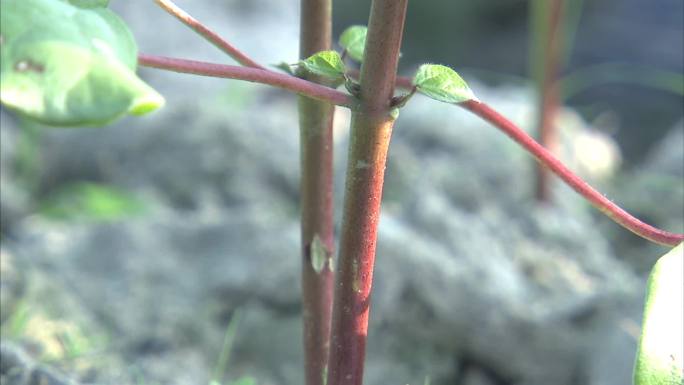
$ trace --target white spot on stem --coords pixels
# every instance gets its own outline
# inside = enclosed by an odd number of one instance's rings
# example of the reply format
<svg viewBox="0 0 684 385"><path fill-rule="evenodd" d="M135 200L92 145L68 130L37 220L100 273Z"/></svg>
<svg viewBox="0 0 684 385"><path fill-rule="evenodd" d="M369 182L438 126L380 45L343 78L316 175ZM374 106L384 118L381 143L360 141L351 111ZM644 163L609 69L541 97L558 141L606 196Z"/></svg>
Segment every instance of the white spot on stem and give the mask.
<svg viewBox="0 0 684 385"><path fill-rule="evenodd" d="M314 236L310 246L310 257L312 266L316 273L320 274L327 265L331 265L330 257L320 237L316 234Z"/></svg>
<svg viewBox="0 0 684 385"><path fill-rule="evenodd" d="M359 169L366 169L370 167L370 164L367 162L363 160L358 160L356 163L356 168Z"/></svg>

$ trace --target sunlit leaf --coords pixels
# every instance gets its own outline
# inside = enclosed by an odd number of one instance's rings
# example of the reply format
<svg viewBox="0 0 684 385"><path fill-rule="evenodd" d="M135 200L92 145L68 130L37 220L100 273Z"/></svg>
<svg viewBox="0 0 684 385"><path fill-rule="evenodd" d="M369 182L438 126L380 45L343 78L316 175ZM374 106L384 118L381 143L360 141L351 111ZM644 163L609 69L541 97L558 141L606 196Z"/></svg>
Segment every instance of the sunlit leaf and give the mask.
<svg viewBox="0 0 684 385"><path fill-rule="evenodd" d="M431 98L448 103L459 103L475 99L476 98L472 91L464 80L455 71L448 67L442 65L428 64L424 64L418 70L414 78L413 83L420 92Z"/></svg>
<svg viewBox="0 0 684 385"><path fill-rule="evenodd" d="M647 289L642 328L642 334L640 339L634 371L634 385L671 385L684 383L684 324L684 242L658 260L650 274Z"/></svg>
<svg viewBox="0 0 684 385"><path fill-rule="evenodd" d="M345 66L338 52L330 50L332 51L322 51L315 54L304 60L300 61L300 65L308 72L321 76L334 79L343 79L345 71Z"/></svg>
<svg viewBox="0 0 684 385"><path fill-rule="evenodd" d="M158 108L165 102L160 95L136 76L135 71L137 63L137 47L127 26L110 10L97 6L106 3L102 1L78 1L79 8L66 1L48 0L3 0L0 30L1 41L0 98L3 104L35 120L52 125L72 126L105 124L128 113L140 115Z"/></svg>
<svg viewBox="0 0 684 385"><path fill-rule="evenodd" d="M363 59L364 52L367 33L367 27L360 25L349 26L340 36L339 41L340 46L344 48L352 59L361 62Z"/></svg>

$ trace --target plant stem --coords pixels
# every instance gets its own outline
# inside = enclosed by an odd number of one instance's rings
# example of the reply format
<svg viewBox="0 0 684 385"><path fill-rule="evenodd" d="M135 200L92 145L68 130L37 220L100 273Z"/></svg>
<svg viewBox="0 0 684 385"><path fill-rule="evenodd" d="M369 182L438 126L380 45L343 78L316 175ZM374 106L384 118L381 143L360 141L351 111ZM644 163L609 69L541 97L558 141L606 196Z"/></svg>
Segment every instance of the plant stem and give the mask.
<svg viewBox="0 0 684 385"><path fill-rule="evenodd" d="M407 77L397 76L396 79L395 87L410 90L414 88L413 82L413 78ZM347 76L352 78L358 80L360 76L360 71L353 69L349 69L346 73Z"/></svg>
<svg viewBox="0 0 684 385"><path fill-rule="evenodd" d="M558 144L558 137L555 120L560 103L560 98L558 74L562 48L562 19L564 0L534 0L532 4L534 21L533 36L535 54L533 56L535 70L533 72L538 88L538 133L541 144L552 152L555 152ZM536 189L535 196L538 202L548 203L552 200L551 193L551 176L548 169L537 163L536 172Z"/></svg>
<svg viewBox="0 0 684 385"><path fill-rule="evenodd" d="M265 69L265 68L250 58L206 26L194 18L179 7L169 0L155 0L156 3L164 10L192 29L211 43L234 59L239 63L245 66L254 68Z"/></svg>
<svg viewBox="0 0 684 385"><path fill-rule="evenodd" d="M269 85L297 93L318 100L336 105L350 108L357 102L347 94L312 82L289 75L268 70L210 63L198 61L142 54L138 54L138 64L143 66L160 69L203 76L236 79Z"/></svg>
<svg viewBox="0 0 684 385"><path fill-rule="evenodd" d="M306 385L324 385L327 367L332 307L334 275L332 260L334 253L333 194L333 127L334 105L300 96L298 101L300 134L300 160L301 176L300 189L301 199L302 286L303 326L303 339L305 358L305 371ZM329 50L331 46L332 26L332 0L302 0L300 6L300 58L304 59L320 51ZM324 78L303 74L306 80L327 85Z"/></svg>
<svg viewBox="0 0 684 385"><path fill-rule="evenodd" d="M390 102L393 95L400 47L407 4L407 0L373 0L361 76L360 104L353 111L339 255L336 279L328 376L327 385L362 385L376 242L386 158L394 121L390 114Z"/></svg>
<svg viewBox="0 0 684 385"><path fill-rule="evenodd" d="M599 210L620 225L641 237L656 243L669 246L675 246L684 240L684 234L671 233L651 226L634 217L611 201L584 181L565 166L549 151L537 142L521 129L484 103L472 100L458 105L474 113L495 126L513 139L533 155L538 161L549 169Z"/></svg>

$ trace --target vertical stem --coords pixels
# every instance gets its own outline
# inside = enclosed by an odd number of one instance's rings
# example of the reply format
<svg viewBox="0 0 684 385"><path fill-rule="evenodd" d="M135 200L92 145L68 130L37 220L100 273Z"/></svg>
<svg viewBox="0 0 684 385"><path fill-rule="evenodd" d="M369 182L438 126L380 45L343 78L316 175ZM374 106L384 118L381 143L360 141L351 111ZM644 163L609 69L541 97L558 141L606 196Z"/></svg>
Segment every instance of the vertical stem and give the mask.
<svg viewBox="0 0 684 385"><path fill-rule="evenodd" d="M353 113L346 179L344 208L335 291L328 376L327 385L362 385L373 273L378 223L386 158L394 119L390 115L390 100L393 95L399 52L408 0L374 0L372 4L365 52L361 72L361 83L360 104Z"/></svg>
<svg viewBox="0 0 684 385"><path fill-rule="evenodd" d="M538 132L541 144L552 152L556 150L558 143L557 131L554 125L559 103L559 90L558 73L562 50L562 16L564 4L564 0L537 0L531 5L535 8L533 14L534 23L537 27L533 29L536 55L533 60L537 61L535 75L538 86L539 98ZM537 175L536 184L536 199L540 202L551 202L550 184L552 176L547 168L537 164L536 171Z"/></svg>
<svg viewBox="0 0 684 385"><path fill-rule="evenodd" d="M333 141L332 132L334 105L299 96L299 109L301 184L302 293L303 313L303 342L305 354L305 371L306 385L324 385L327 364L332 306L333 283L334 278L331 261L334 251L333 200ZM302 0L300 18L300 58L305 58L317 52L330 49L332 29L332 0ZM309 80L325 84L321 78L304 75Z"/></svg>

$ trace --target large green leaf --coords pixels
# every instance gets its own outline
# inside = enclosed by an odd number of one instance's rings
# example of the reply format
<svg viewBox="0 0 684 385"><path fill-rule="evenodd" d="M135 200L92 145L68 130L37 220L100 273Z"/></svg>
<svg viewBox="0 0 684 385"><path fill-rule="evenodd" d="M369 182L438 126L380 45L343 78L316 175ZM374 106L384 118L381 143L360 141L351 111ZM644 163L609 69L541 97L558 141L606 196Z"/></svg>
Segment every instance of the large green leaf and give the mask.
<svg viewBox="0 0 684 385"><path fill-rule="evenodd" d="M420 92L431 98L448 103L459 103L475 99L476 98L472 91L464 80L452 69L443 65L429 64L424 64L418 70L414 78L413 83Z"/></svg>
<svg viewBox="0 0 684 385"><path fill-rule="evenodd" d="M681 244L659 259L655 265L649 277L645 305L642 331L634 371L634 385L680 385L684 383L684 243Z"/></svg>
<svg viewBox="0 0 684 385"><path fill-rule="evenodd" d="M367 33L367 26L355 25L347 28L340 36L339 43L347 52L350 57L359 62L363 61L364 52Z"/></svg>
<svg viewBox="0 0 684 385"><path fill-rule="evenodd" d="M128 113L140 115L158 108L165 102L161 96L136 76L135 71L137 64L137 46L127 26L111 11L102 7L107 2L102 0L0 0L2 8L0 34L2 38L0 48L1 61L0 70L0 100L7 106L29 117L46 124L67 126L100 125L110 122Z"/></svg>

